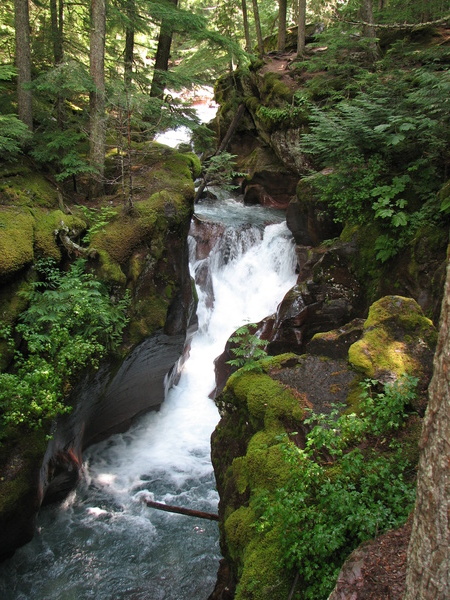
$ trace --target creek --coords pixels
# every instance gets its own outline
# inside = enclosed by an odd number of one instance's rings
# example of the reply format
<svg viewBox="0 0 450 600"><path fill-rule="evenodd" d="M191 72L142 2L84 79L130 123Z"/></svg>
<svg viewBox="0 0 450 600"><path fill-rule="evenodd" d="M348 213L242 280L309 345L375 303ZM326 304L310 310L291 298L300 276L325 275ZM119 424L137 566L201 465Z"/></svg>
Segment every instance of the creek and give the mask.
<svg viewBox="0 0 450 600"><path fill-rule="evenodd" d="M216 512L218 500L210 458L210 436L219 418L215 405L209 396L214 387L214 359L222 352L227 339L236 328L247 322L255 322L274 312L283 295L296 283L294 244L281 213L257 207L245 207L242 203L228 199L198 205L195 213L201 222L213 223L222 228L208 257L196 259L196 240L191 239L191 274L208 271L209 290L198 288L198 329L194 336L177 385L170 389L160 410L141 417L130 430L91 447L84 455L83 480L64 502L40 510L35 538L0 566L0 599L5 600L205 600L213 589L220 557L217 523L155 510L143 505L142 497L203 511Z"/></svg>

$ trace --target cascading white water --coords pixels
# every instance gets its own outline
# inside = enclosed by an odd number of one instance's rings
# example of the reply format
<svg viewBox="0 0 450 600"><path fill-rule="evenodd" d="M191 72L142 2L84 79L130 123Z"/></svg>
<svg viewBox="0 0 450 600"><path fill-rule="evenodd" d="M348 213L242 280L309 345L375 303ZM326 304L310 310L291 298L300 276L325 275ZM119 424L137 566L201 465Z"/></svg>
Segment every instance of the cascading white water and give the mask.
<svg viewBox="0 0 450 600"><path fill-rule="evenodd" d="M212 400L208 397L214 386L213 359L223 351L227 339L235 329L247 321L255 322L272 313L285 293L295 282L295 257L292 240L284 223L261 225L272 218L265 209L248 208L231 200L220 205L199 207L201 218L222 220L228 227L209 257L214 293L214 304L207 309L206 294L199 292L199 329L192 341L189 359L185 362L179 384L171 389L160 411L146 415L127 433L115 436L93 447L85 455L84 480L62 505L44 509L39 518L37 534L31 543L20 549L12 559L0 565L0 599L5 600L205 600L214 586L219 557L217 523L148 509L141 501L143 495L158 501L211 512L217 511L217 496L210 458L210 435L218 420L218 413ZM193 274L199 265L192 264Z"/></svg>

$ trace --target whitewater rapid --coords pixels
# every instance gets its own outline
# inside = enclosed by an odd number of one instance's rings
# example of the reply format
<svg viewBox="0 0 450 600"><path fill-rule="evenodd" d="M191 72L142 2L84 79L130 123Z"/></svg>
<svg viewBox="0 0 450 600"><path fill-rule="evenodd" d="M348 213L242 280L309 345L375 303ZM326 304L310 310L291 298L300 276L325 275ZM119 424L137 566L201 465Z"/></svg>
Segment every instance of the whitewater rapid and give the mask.
<svg viewBox="0 0 450 600"><path fill-rule="evenodd" d="M218 499L210 457L210 436L219 419L216 406L209 396L214 386L213 360L223 351L226 341L236 328L247 322L255 322L274 312L284 295L295 283L295 256L293 240L282 218L255 207L248 208L231 199L218 205L205 204L196 208L201 219L224 222L226 229L208 258L214 293L213 305L207 302L207 295L199 289L198 327L178 384L170 390L159 412L146 414L127 433L114 436L88 450L84 457L83 480L62 505L47 507L41 511L35 539L0 566L0 597L4 600L205 600L213 589L220 556L217 523L153 510L142 504L142 497L204 511L217 512ZM195 261L195 243L191 240L191 270L194 277L202 261ZM266 226L266 221L279 221Z"/></svg>

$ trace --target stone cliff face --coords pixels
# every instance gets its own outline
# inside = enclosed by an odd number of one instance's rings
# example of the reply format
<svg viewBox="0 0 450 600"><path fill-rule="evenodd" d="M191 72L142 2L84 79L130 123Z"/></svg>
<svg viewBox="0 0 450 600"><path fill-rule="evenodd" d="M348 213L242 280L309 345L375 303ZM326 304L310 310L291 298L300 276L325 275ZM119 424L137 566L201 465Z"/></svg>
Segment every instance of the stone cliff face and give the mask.
<svg viewBox="0 0 450 600"><path fill-rule="evenodd" d="M359 402L358 382L367 377L377 377L381 381L392 381L405 372L420 378L418 399L406 421L400 436L405 453L413 460L417 459L417 445L420 429L420 420L417 414L423 414L424 394L430 379L436 333L432 324L413 300L397 296L387 296L372 305L367 320L357 320L346 327L313 336L310 346L311 351L301 355L285 354L261 360L261 372L238 371L229 378L223 391L216 399L222 418L212 437L212 455L220 497L219 512L221 520L221 546L225 561L222 567L218 585L210 600L231 598L259 600L288 597L295 574L281 565L279 558L282 553L280 531L256 526L261 515L260 499L262 491L269 502L275 502L277 491L287 485L299 466L283 458L288 437L299 448L305 448L305 437L311 427L304 422L308 408L317 413L329 413L338 403L347 402L357 414ZM378 449L372 448L370 452L386 452L381 445ZM330 474L332 479L333 468L331 461Z"/></svg>
<svg viewBox="0 0 450 600"><path fill-rule="evenodd" d="M191 155L181 155L168 148L155 144L149 148L146 162L134 175L135 194L133 210L124 213L119 203L116 210L117 215L91 238L88 265L115 295L122 295L127 288L131 293L130 322L124 334L120 355L107 357L96 372L87 370L73 387L68 400L73 406L72 412L56 422L49 445L45 440L45 432L32 433L16 430L1 448L0 515L0 538L1 556L6 557L32 536L35 516L42 502L51 502L63 498L78 480L83 448L113 433L125 430L136 416L159 406L164 398L167 375L176 379L177 365L196 315L188 264L187 235L193 210L194 178L198 173L196 158ZM11 186L4 186L0 215L5 231L1 241L3 251L0 266L0 277L3 284L0 299L3 320L12 326L25 304L16 294L33 276L32 264L36 257L51 256L66 263L70 259L57 234L63 220L72 238L78 240L87 226L82 214L76 215L77 207L68 215L57 208L56 192L34 173L22 170L20 176L10 174ZM19 196L23 186L27 186L27 177L32 177L37 190L32 198ZM4 369L12 356L2 351ZM103 199L111 206L117 203L115 196Z"/></svg>
<svg viewBox="0 0 450 600"><path fill-rule="evenodd" d="M245 202L286 208L287 222L296 242L299 274L297 284L284 298L274 315L269 315L255 328L255 334L268 341L267 351L274 357L261 362L261 372L235 371L226 362L233 357L231 341L216 362L216 399L222 418L212 437L212 454L220 500L222 562L216 589L209 600L253 599L258 600L292 597L294 574L280 566L281 550L276 532L255 527L262 512L257 501L262 489L273 502L276 494L294 475L283 459L282 437L292 434L295 445L303 449L308 428L304 421L306 409L327 413L340 401L358 412L358 383L367 377L387 384L406 373L419 377L418 397L408 409L410 413L400 438L414 462L417 458L417 445L431 371L436 333L431 322L438 322L444 280L448 231L432 226L421 229L405 251L385 265L375 261L374 242L376 235L369 226L345 227L336 224L332 213L315 198L309 180L300 178L308 173L308 161L301 151L300 137L309 119L304 107L294 102L295 87L286 73L286 58L265 57L265 64L230 80L222 79L215 90L220 105L218 130L225 131L238 105L244 102L247 109L228 151L237 155L238 170L249 173L241 187Z"/></svg>

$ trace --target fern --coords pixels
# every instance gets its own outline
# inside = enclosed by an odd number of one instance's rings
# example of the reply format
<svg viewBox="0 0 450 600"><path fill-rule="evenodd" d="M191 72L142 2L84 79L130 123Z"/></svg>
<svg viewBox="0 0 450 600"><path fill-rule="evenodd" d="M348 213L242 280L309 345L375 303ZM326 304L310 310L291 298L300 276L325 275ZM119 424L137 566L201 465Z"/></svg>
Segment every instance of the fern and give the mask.
<svg viewBox="0 0 450 600"><path fill-rule="evenodd" d="M268 342L261 339L254 334L258 324L247 324L237 329L229 341L237 345L231 348L231 352L236 358L227 361L228 364L244 371L262 371L261 366L258 361L267 356L266 347Z"/></svg>
<svg viewBox="0 0 450 600"><path fill-rule="evenodd" d="M49 259L36 266L45 280L34 283L28 297L30 303L28 309L21 315L20 323L16 328L26 346L26 352L17 351L14 372L0 374L0 408L4 423L39 428L51 419L70 410L64 401L74 377L86 366L97 368L103 355L119 346L122 332L127 322L128 295L115 303L111 301L105 287L90 274L85 272L86 261L80 259L73 264L67 273L61 273ZM0 333L6 340L12 342L12 333L3 327Z"/></svg>

